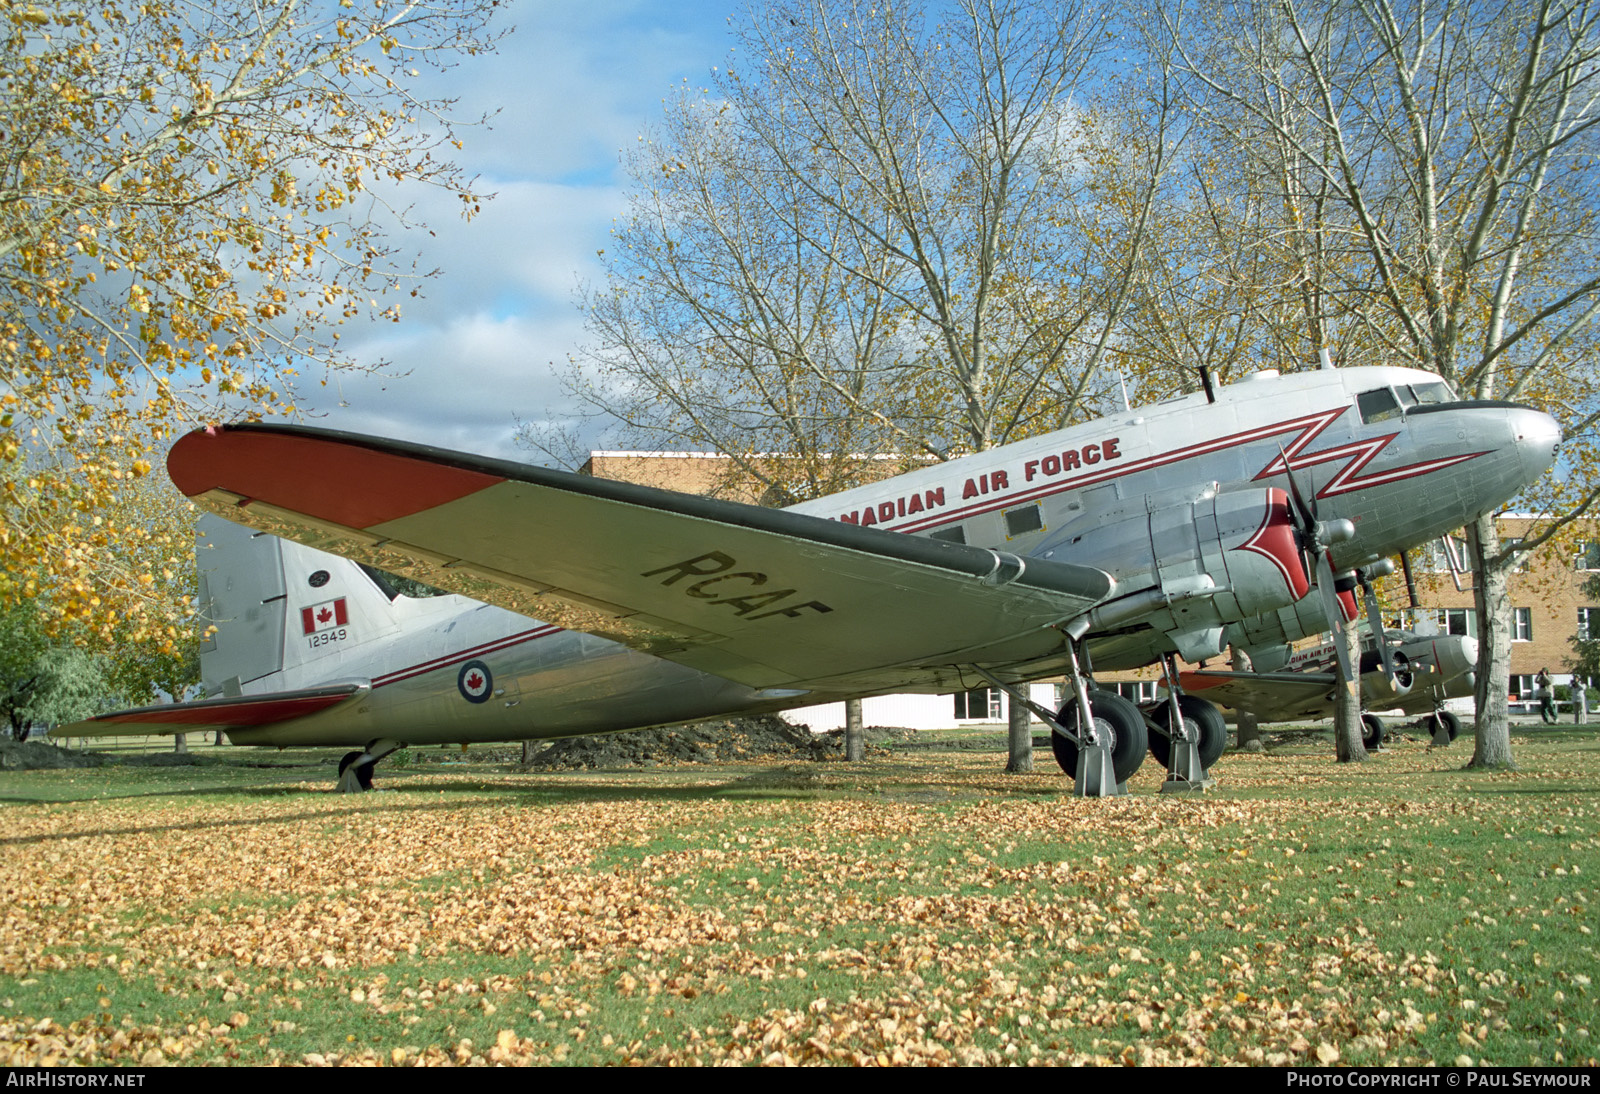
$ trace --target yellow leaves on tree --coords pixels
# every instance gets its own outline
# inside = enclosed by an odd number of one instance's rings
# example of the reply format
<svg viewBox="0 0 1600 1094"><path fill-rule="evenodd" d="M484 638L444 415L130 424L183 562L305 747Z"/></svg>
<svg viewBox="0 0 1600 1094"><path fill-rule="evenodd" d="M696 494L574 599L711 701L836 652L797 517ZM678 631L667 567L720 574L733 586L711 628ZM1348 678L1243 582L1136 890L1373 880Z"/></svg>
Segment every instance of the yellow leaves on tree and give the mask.
<svg viewBox="0 0 1600 1094"><path fill-rule="evenodd" d="M43 596L57 617L129 617L149 584L107 562L107 551L131 531L105 515L182 426L221 414L267 414L292 409L286 380L293 368L343 366L332 330L347 319L384 313L379 299L416 275L398 265L384 230L402 222L364 179L405 177L479 200L453 166L433 153L456 135L442 105L417 94L414 68L493 47L488 23L499 0L383 0L339 15L300 0L194 5L116 0L85 10L59 4L0 0L0 443L1 599Z"/></svg>

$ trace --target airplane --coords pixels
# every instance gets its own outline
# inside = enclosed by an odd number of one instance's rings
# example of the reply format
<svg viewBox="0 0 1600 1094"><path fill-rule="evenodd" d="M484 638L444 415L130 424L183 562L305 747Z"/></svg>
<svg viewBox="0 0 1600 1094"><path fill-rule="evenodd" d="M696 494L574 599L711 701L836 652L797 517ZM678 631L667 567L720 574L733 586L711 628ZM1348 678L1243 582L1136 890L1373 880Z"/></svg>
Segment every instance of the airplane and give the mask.
<svg viewBox="0 0 1600 1094"><path fill-rule="evenodd" d="M1438 740L1453 741L1461 731L1460 717L1443 707L1445 700L1471 696L1475 688L1478 639L1464 635L1426 635L1390 630L1383 639L1391 646L1392 671L1386 668L1376 647L1364 651L1361 658L1359 679L1365 747L1375 749L1381 745L1389 727L1371 710L1399 711L1407 715L1422 715L1417 724ZM1291 655L1281 669L1269 671L1193 670L1180 673L1179 682L1184 692L1232 709L1249 713L1262 723L1332 717L1338 680L1334 645L1330 642Z"/></svg>
<svg viewBox="0 0 1600 1094"><path fill-rule="evenodd" d="M1177 688L1164 706L1140 709L1111 691L1090 688L1096 671L1202 661L1232 647L1264 651L1355 618L1354 597L1335 587L1348 573L1461 527L1529 486L1551 466L1561 430L1548 414L1514 403L1459 399L1439 376L1407 368L1366 366L1284 373L1264 369L1234 384L1189 394L775 510L397 442L293 425L239 424L200 429L177 440L166 461L173 482L202 508L254 532L210 526L214 557L200 596L219 629L203 660L206 701L110 714L55 731L62 737L221 729L238 745L348 745L340 788L369 787L374 763L405 744L559 738L896 692L956 692L986 681L1028 702L1018 684L1065 675L1073 694L1059 712L1031 708L1051 725L1055 757L1083 794L1121 793L1152 742L1176 780L1198 783L1225 745L1216 707ZM460 595L415 602L387 595L374 571L402 574Z"/></svg>

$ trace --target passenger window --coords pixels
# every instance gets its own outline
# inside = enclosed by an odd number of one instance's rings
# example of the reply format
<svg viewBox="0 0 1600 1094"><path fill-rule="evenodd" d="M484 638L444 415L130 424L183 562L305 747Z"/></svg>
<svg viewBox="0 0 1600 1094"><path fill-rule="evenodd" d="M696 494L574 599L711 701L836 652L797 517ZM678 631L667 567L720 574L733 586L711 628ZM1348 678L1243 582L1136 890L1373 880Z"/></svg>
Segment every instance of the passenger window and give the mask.
<svg viewBox="0 0 1600 1094"><path fill-rule="evenodd" d="M962 525L954 524L936 530L930 533L929 538L959 544L966 544L966 539Z"/></svg>
<svg viewBox="0 0 1600 1094"><path fill-rule="evenodd" d="M1389 388L1385 387L1359 394L1357 398L1359 413L1364 423L1371 424L1399 417L1401 413L1400 406L1393 393Z"/></svg>

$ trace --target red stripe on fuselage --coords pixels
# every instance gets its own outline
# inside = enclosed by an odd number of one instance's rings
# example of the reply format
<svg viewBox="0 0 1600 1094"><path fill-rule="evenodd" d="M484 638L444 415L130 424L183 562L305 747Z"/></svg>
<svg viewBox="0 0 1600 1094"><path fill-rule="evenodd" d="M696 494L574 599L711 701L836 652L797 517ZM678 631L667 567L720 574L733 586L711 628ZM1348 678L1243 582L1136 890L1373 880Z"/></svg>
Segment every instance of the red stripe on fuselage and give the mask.
<svg viewBox="0 0 1600 1094"><path fill-rule="evenodd" d="M351 528L365 528L425 511L505 481L499 477L341 442L292 434L231 430L225 427L192 432L179 439L167 455L169 477L186 496L193 497L218 489Z"/></svg>
<svg viewBox="0 0 1600 1094"><path fill-rule="evenodd" d="M372 686L376 688L411 679L429 672L454 666L465 660L495 652L562 632L563 628L552 625L543 625L529 630L387 673L373 679Z"/></svg>

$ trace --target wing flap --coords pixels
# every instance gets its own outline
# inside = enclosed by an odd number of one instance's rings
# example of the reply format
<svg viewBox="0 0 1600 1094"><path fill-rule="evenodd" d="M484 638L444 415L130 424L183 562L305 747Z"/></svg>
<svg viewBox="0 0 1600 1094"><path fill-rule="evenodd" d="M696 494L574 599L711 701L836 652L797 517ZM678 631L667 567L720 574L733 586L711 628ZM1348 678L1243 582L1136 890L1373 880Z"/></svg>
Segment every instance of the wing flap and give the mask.
<svg viewBox="0 0 1600 1094"><path fill-rule="evenodd" d="M219 515L574 630L601 635L637 649L758 687L794 686L874 676L915 684L920 667L1047 656L1063 644L1053 625L1080 614L1111 594L1113 579L1098 569L1012 556L818 518L406 445L294 427L238 426L190 434L173 447L168 468L181 490ZM405 488L412 477L427 486L414 497Z"/></svg>
<svg viewBox="0 0 1600 1094"><path fill-rule="evenodd" d="M193 702L150 706L111 713L56 728L49 736L80 738L171 734L261 727L309 716L369 693L371 685L351 683L296 691L203 700Z"/></svg>

